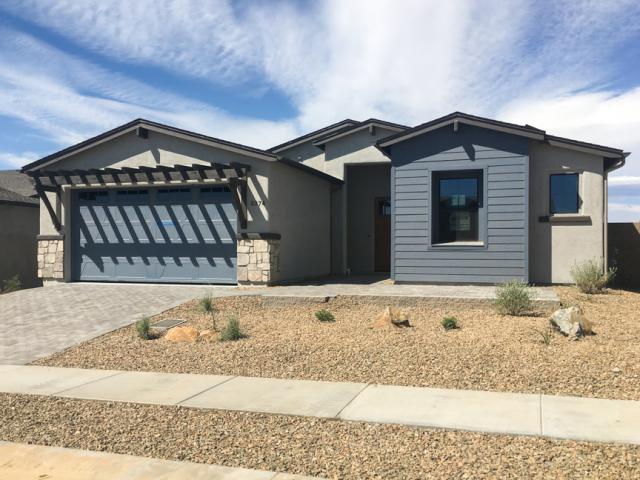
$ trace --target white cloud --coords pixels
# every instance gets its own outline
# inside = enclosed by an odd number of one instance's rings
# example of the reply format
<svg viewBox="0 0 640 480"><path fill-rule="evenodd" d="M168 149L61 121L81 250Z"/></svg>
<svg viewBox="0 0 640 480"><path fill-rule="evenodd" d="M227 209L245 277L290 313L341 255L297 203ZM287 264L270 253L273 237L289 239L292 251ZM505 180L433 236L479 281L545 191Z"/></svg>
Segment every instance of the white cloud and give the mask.
<svg viewBox="0 0 640 480"><path fill-rule="evenodd" d="M41 156L34 152L23 152L18 154L10 153L0 153L0 163L4 163L16 169L39 158Z"/></svg>
<svg viewBox="0 0 640 480"><path fill-rule="evenodd" d="M609 220L612 222L640 222L640 204L636 204L616 203L609 202Z"/></svg>
<svg viewBox="0 0 640 480"><path fill-rule="evenodd" d="M632 176L622 175L618 176L609 178L609 186L640 186L640 176Z"/></svg>

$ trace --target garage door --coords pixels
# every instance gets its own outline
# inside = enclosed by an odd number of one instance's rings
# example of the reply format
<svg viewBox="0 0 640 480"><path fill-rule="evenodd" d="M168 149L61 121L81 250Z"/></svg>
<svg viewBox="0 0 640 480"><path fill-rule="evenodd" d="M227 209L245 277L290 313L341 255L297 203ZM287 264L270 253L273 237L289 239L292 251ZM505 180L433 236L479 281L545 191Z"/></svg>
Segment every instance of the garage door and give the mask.
<svg viewBox="0 0 640 480"><path fill-rule="evenodd" d="M72 224L72 272L75 280L94 281L208 283L236 283L236 215L230 190L226 186L205 187L105 189L101 190L74 190Z"/></svg>

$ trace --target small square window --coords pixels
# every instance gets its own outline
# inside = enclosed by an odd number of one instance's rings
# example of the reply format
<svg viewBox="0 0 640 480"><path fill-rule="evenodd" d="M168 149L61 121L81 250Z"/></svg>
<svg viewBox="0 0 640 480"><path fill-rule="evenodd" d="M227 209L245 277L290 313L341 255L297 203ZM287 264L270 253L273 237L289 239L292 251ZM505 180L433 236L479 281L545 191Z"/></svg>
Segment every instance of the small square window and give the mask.
<svg viewBox="0 0 640 480"><path fill-rule="evenodd" d="M576 173L568 174L552 174L550 177L550 199L549 206L551 214L556 214L579 213L580 206L579 187L579 175Z"/></svg>

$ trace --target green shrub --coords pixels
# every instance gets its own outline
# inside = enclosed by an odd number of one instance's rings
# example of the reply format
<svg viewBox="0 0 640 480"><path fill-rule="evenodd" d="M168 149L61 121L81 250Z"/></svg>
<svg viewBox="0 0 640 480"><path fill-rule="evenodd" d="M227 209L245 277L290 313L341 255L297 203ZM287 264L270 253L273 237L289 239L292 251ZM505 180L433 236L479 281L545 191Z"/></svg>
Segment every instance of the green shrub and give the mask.
<svg viewBox="0 0 640 480"><path fill-rule="evenodd" d="M591 294L604 293L607 285L614 278L616 271L614 267L605 272L602 260L592 259L575 265L571 269L571 275L576 285L581 292Z"/></svg>
<svg viewBox="0 0 640 480"><path fill-rule="evenodd" d="M22 286L21 282L18 275L12 277L3 281L3 286L0 290L1 293L8 293L20 290Z"/></svg>
<svg viewBox="0 0 640 480"><path fill-rule="evenodd" d="M324 322L332 322L336 321L332 313L324 309L315 312L315 316L319 321Z"/></svg>
<svg viewBox="0 0 640 480"><path fill-rule="evenodd" d="M531 311L533 306L531 298L531 288L524 282L515 280L501 285L497 287L495 304L499 313L516 316L519 316Z"/></svg>
<svg viewBox="0 0 640 480"><path fill-rule="evenodd" d="M227 324L220 334L219 340L223 342L228 341L234 341L247 337L242 331L239 322L236 316L230 316Z"/></svg>
<svg viewBox="0 0 640 480"><path fill-rule="evenodd" d="M208 314L211 316L212 323L212 327L214 331L218 331L216 315L217 311L212 296L208 295L203 297L199 300L199 307L201 312Z"/></svg>
<svg viewBox="0 0 640 480"><path fill-rule="evenodd" d="M147 317L145 317L137 322L136 323L136 330L139 338L144 340L148 340L152 338L150 331L150 319Z"/></svg>
<svg viewBox="0 0 640 480"><path fill-rule="evenodd" d="M457 319L454 317L445 317L441 322L441 323L445 330L451 330L459 328L458 324L457 323Z"/></svg>

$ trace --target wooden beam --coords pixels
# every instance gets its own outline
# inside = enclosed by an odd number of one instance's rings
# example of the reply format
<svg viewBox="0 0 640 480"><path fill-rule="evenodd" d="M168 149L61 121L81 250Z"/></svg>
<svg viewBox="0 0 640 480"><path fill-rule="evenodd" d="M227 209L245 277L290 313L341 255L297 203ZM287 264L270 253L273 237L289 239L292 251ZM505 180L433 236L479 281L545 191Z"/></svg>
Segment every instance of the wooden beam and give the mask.
<svg viewBox="0 0 640 480"><path fill-rule="evenodd" d="M35 187L39 197L45 206L49 214L53 224L57 232L62 233L62 226L57 214L48 197L47 192L54 192L58 199L60 192L59 187L51 189L53 187L48 187L45 189L40 183L39 178L36 177L35 180L36 184Z"/></svg>
<svg viewBox="0 0 640 480"><path fill-rule="evenodd" d="M243 179L230 179L229 184L232 194L233 202L237 212L239 225L241 229L246 229L248 221L247 204L247 182Z"/></svg>

